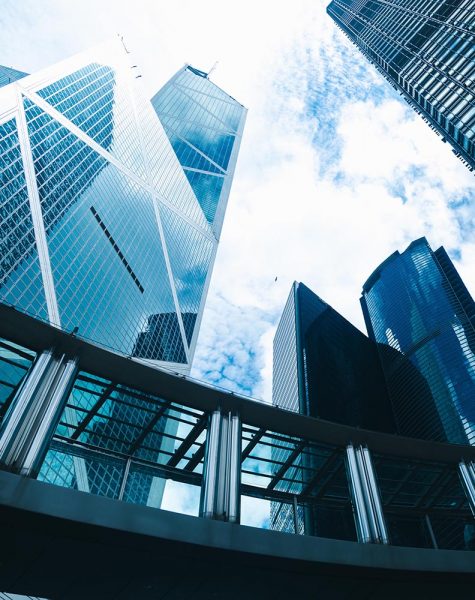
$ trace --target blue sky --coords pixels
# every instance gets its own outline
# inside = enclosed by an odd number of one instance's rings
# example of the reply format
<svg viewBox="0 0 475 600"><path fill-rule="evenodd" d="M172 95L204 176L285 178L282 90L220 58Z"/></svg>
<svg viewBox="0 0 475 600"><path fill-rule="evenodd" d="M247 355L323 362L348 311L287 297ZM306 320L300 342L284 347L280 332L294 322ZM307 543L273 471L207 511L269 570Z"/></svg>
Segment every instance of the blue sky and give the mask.
<svg viewBox="0 0 475 600"><path fill-rule="evenodd" d="M211 79L248 107L249 115L200 336L193 374L219 385L271 401L272 337L293 280L301 280L361 329L363 324L358 301L362 283L378 264L396 249L404 249L410 241L425 234L434 247L443 244L454 258L469 288L475 291L475 275L471 266L475 259L474 177L451 152L337 29L325 12L326 1L243 0L235 6L215 0L165 2L154 0L82 2L52 0L3 0L0 21L2 36L0 63L31 72L46 66L121 32L141 72L144 92L150 96L186 61L205 71L219 61Z"/></svg>

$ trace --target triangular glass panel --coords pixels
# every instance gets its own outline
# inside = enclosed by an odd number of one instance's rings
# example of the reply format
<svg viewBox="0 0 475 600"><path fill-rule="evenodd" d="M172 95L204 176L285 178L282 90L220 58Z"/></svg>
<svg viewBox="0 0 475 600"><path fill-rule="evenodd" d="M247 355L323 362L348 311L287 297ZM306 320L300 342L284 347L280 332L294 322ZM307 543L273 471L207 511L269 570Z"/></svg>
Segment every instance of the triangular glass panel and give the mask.
<svg viewBox="0 0 475 600"><path fill-rule="evenodd" d="M185 89L184 87L173 84L162 89L152 100L153 106L160 119L163 117L170 117L178 119L181 121L192 121L198 123L203 127L227 131L229 132L226 122L222 120L209 109L214 107L208 102L203 105L201 94L199 98L193 98L194 91Z"/></svg>
<svg viewBox="0 0 475 600"><path fill-rule="evenodd" d="M225 172L223 170L216 166L189 144L187 141L175 134L174 130L169 125L169 121L165 121L164 126L173 148L182 167L189 167L213 173L222 174Z"/></svg>
<svg viewBox="0 0 475 600"><path fill-rule="evenodd" d="M235 136L222 131L207 128L202 126L200 122L185 121L162 115L161 120L168 134L172 132L182 139L172 140L170 134L169 136L176 153L182 165L187 166L193 165L185 165L182 157L185 153L178 144L183 144L181 140L185 140L221 167L222 170L226 170L235 140ZM204 166L194 167L213 172L219 172L216 167L208 168L203 164L205 159L201 158L201 162Z"/></svg>
<svg viewBox="0 0 475 600"><path fill-rule="evenodd" d="M30 102L25 100L25 105L40 199L45 221L51 263L62 326L67 329L78 327L78 334L125 353L154 360L187 363L155 213L154 199L147 189L129 178L68 130Z"/></svg>
<svg viewBox="0 0 475 600"><path fill-rule="evenodd" d="M165 198L169 204L175 207L202 228L207 229L208 225L194 193L184 173L170 140L154 110L150 101L146 101L140 94L135 94L134 99L141 131L141 135L145 154L147 158L147 166L149 174L149 182L157 191L160 198ZM212 164L203 159L208 167ZM198 153L191 149L193 155Z"/></svg>
<svg viewBox="0 0 475 600"><path fill-rule="evenodd" d="M168 254L174 279L175 286L188 343L191 344L195 323L201 306L205 284L211 266L214 248L214 243L194 227L185 221L177 214L161 204L160 212Z"/></svg>
<svg viewBox="0 0 475 600"><path fill-rule="evenodd" d="M135 119L133 105L131 101L129 87L110 66L92 63L58 80L44 88L36 91L38 95L106 150L141 177L145 177L145 164L141 146L139 133Z"/></svg>
<svg viewBox="0 0 475 600"><path fill-rule="evenodd" d="M2 235L0 241L0 300L44 320L48 318L45 296L27 188L16 122L14 118L0 125L0 208Z"/></svg>
<svg viewBox="0 0 475 600"><path fill-rule="evenodd" d="M70 211L73 205L81 195L82 189L90 186L94 180L108 164L107 160L95 152L92 148L55 120L27 98L24 98L24 105L32 153L44 222L47 234L62 219L64 212Z"/></svg>
<svg viewBox="0 0 475 600"><path fill-rule="evenodd" d="M192 187L201 206L206 218L210 224L213 223L219 202L224 181L224 177L189 170L185 169L185 173Z"/></svg>
<svg viewBox="0 0 475 600"><path fill-rule="evenodd" d="M175 81L175 85L189 95L199 104L205 108L221 121L222 127L228 129L233 132L236 132L240 123L243 111L243 106L209 80L195 76L190 71L186 70Z"/></svg>

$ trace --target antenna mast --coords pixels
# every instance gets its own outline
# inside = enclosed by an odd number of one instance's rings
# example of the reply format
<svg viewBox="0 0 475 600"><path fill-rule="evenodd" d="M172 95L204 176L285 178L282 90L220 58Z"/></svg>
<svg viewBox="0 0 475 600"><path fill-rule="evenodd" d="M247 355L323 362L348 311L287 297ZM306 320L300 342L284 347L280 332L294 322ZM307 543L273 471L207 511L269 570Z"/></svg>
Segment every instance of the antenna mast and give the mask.
<svg viewBox="0 0 475 600"><path fill-rule="evenodd" d="M219 62L220 61L216 61L210 70L207 75L207 77L208 79L211 74L216 68Z"/></svg>

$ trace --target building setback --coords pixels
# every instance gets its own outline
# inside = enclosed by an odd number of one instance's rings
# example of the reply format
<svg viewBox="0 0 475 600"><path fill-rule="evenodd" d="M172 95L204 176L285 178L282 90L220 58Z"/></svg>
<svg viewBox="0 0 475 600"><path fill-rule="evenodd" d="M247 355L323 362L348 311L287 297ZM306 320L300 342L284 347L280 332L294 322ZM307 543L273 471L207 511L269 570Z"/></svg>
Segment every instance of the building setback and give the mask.
<svg viewBox="0 0 475 600"><path fill-rule="evenodd" d="M367 58L442 137L452 145L454 153L461 158L471 171L475 168L475 4L473 0L429 0L425 1L401 0L390 2L383 0L332 0L327 9L328 14Z"/></svg>
<svg viewBox="0 0 475 600"><path fill-rule="evenodd" d="M425 238L413 241L403 253L395 252L378 267L364 284L361 301L369 336L377 342L390 394L399 434L460 444L475 444L475 303L443 247L433 252Z"/></svg>
<svg viewBox="0 0 475 600"><path fill-rule="evenodd" d="M23 78L29 74L1 65L0 66L0 88L13 82Z"/></svg>

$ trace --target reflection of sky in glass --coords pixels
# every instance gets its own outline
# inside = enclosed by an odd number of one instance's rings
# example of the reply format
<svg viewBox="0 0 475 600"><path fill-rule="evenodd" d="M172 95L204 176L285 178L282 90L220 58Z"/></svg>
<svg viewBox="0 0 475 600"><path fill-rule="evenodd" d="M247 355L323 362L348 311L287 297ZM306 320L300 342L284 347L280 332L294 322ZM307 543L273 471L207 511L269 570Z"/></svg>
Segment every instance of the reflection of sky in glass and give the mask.
<svg viewBox="0 0 475 600"><path fill-rule="evenodd" d="M475 150L473 139L475 132L475 112L469 90L473 82L468 78L473 68L473 55L471 51L468 30L473 29L473 2L434 1L417 3L408 1L389 3L382 0L360 1L344 0L331 2L328 8L329 13L350 38L379 69L395 87L406 95L433 127L437 128L451 142L456 152L463 152L469 164L474 166Z"/></svg>
<svg viewBox="0 0 475 600"><path fill-rule="evenodd" d="M3 302L14 305L43 319L47 319L46 304L34 234L23 164L15 119L9 119L0 126L0 202L2 235L0 242L0 296Z"/></svg>
<svg viewBox="0 0 475 600"><path fill-rule="evenodd" d="M198 201L208 222L213 224L219 203L226 199L222 194L224 178L230 165L232 152L244 110L242 106L204 77L199 75L190 68L185 68L157 93L151 101L165 129L177 156L184 169Z"/></svg>
<svg viewBox="0 0 475 600"><path fill-rule="evenodd" d="M78 334L125 352L152 359L187 363L183 340L191 345L215 249L216 241L206 221L213 217L224 182L224 170L215 166L219 176L209 179L209 174L190 171L187 179L151 106L136 94L129 82L130 72L112 60L113 67L97 62L81 63L76 60L74 71L57 70L59 77L23 100L56 297L62 327L78 329ZM8 278L2 292L3 299L43 318L47 318L42 279L37 255L29 204L15 121L0 126L0 157L7 169L16 168L16 187L2 188L2 200L17 218L10 226L9 246L16 248L13 253L4 252L2 266ZM211 128L214 138L202 134L207 153L223 155L222 132ZM56 119L55 110L87 136L84 141ZM110 162L87 143L89 138L123 165L123 169ZM197 144L200 134L198 123L187 129ZM189 179L195 183L203 202L202 210L190 186ZM52 109L53 115L35 102L35 93ZM202 116L205 110L194 100L192 112ZM20 230L16 229L19 215L23 218ZM182 108L189 112L191 105L185 101ZM227 95L220 93L235 110ZM177 292L174 300L172 285Z"/></svg>
<svg viewBox="0 0 475 600"><path fill-rule="evenodd" d="M447 440L456 443L465 443L475 441L475 407L473 400L475 393L475 355L472 349L475 345L475 334L458 299L433 255L425 239L416 241L403 253L382 267L379 278L365 295L367 305L377 341L390 344L405 354L427 381L444 428Z"/></svg>

